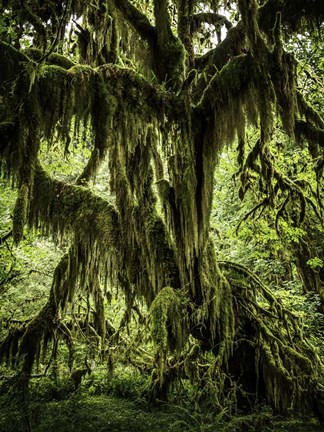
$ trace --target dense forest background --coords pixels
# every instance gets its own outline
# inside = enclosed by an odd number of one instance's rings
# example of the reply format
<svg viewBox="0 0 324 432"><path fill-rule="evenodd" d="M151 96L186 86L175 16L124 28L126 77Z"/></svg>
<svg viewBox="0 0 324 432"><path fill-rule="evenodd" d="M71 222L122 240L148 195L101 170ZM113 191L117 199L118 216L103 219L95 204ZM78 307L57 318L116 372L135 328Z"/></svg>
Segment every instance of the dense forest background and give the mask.
<svg viewBox="0 0 324 432"><path fill-rule="evenodd" d="M320 0L209 0L92 0L0 1L0 169L0 429L6 431L185 431L231 431L320 430L324 420L324 235L323 231L324 63L323 34L324 3Z"/></svg>

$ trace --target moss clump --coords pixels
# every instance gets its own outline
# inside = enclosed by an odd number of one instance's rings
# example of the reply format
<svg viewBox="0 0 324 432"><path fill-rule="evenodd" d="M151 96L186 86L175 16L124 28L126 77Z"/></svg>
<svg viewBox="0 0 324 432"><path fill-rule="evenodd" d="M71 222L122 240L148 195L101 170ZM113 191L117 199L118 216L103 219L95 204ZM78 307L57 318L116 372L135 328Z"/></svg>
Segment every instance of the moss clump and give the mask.
<svg viewBox="0 0 324 432"><path fill-rule="evenodd" d="M178 270L176 264L174 252L170 244L167 240L167 235L165 226L161 218L157 216L154 218L151 217L147 219L146 230L147 241L149 246L149 258L151 262L149 265L154 269L152 273L157 280L157 289L164 282L179 284ZM154 295L154 291L153 293L150 295Z"/></svg>
<svg viewBox="0 0 324 432"><path fill-rule="evenodd" d="M75 66L75 63L71 60L65 56L57 53L52 53L48 56L47 56L45 60L47 64L59 66L65 69L69 69L74 66ZM34 48L29 48L24 51L24 52L29 58L34 60L34 61L38 62L44 58L44 55L41 50Z"/></svg>
<svg viewBox="0 0 324 432"><path fill-rule="evenodd" d="M158 349L165 353L171 351L180 350L184 346L188 332L187 325L187 317L185 312L184 303L180 292L170 287L164 287L158 294L152 303L150 308L151 328L151 335Z"/></svg>

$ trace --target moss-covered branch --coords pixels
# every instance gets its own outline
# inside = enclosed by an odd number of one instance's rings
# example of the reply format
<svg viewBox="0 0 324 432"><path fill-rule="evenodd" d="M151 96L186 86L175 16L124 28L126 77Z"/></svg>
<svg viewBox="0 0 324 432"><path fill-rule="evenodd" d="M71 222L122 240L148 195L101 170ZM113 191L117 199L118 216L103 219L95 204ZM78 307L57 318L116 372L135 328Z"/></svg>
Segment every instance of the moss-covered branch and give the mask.
<svg viewBox="0 0 324 432"><path fill-rule="evenodd" d="M228 30L233 27L232 23L223 15L207 12L202 12L204 13L194 14L191 18L191 31L199 31L200 28L203 23L205 23L216 26L216 27L224 25L227 29Z"/></svg>
<svg viewBox="0 0 324 432"><path fill-rule="evenodd" d="M313 125L309 122L301 120L300 120L296 122L296 126L295 130L297 137L306 139L309 142L319 145L319 146L324 148L324 129L319 128Z"/></svg>
<svg viewBox="0 0 324 432"><path fill-rule="evenodd" d="M154 27L150 23L147 17L143 14L132 4L127 0L114 0L115 7L120 11L122 15L131 25L139 34L140 36L150 44L152 47L156 38L156 31Z"/></svg>
<svg viewBox="0 0 324 432"><path fill-rule="evenodd" d="M55 53L53 52L47 56L45 60L47 64L59 66L65 69L69 69L75 66L75 62L74 62L66 56L61 54ZM28 49L24 51L24 54L34 61L38 62L43 59L43 54L41 50L34 48L28 48Z"/></svg>
<svg viewBox="0 0 324 432"><path fill-rule="evenodd" d="M224 40L213 49L208 52L202 56L195 58L195 66L200 70L204 69L208 65L211 74L215 69L219 70L233 57L241 53L241 48L244 48L245 34L242 22L239 22L236 26L231 28L228 32Z"/></svg>
<svg viewBox="0 0 324 432"><path fill-rule="evenodd" d="M131 69L110 65L106 65L97 69L102 75L104 80L109 80L112 87L112 93L122 100L126 109L138 113L146 114L146 116L151 117L152 113L156 113L157 115L168 114L172 116L179 112L179 104L176 97L165 91L163 87L151 83L142 76L136 73Z"/></svg>
<svg viewBox="0 0 324 432"><path fill-rule="evenodd" d="M118 234L120 229L118 223L118 214L113 206L104 200L96 196L87 189L81 186L71 185L65 183L51 178L42 167L38 163L35 175L35 181L29 219L30 226L41 226L57 240L63 235L75 234L78 239L87 243L96 242L103 250L107 250L107 246L113 249L118 247Z"/></svg>
<svg viewBox="0 0 324 432"><path fill-rule="evenodd" d="M168 2L164 0L154 0L154 12L157 37L153 53L153 67L156 74L160 81L165 83L168 89L175 90L179 90L182 81L184 77L185 63L185 50L180 39L173 34L171 27L171 22L168 9Z"/></svg>
<svg viewBox="0 0 324 432"><path fill-rule="evenodd" d="M282 22L286 28L289 28L294 31L298 30L304 23L312 23L316 25L324 18L324 4L322 0L316 0L308 2L306 6L304 0L288 0L284 1L280 0L268 0L259 8L259 18L260 26L264 32L270 35L274 26L277 12L281 12L282 18Z"/></svg>
<svg viewBox="0 0 324 432"><path fill-rule="evenodd" d="M321 386L318 382L318 377L323 376L324 370L320 359L316 351L307 340L303 338L302 325L298 316L287 310L268 288L263 284L261 280L248 269L240 264L226 261L220 263L229 279L233 289L237 290L235 294L236 302L236 308L235 312L236 318L242 325L240 332L244 332L244 326L251 326L249 330L249 340L254 333L254 340L253 355L256 363L250 371L250 379L253 378L259 398L266 397L267 401L279 412L284 412L288 409L297 409L303 412L306 409L313 409L321 397ZM235 358L241 353L247 355L249 349L243 339L238 339L234 354ZM234 374L243 369L235 362ZM242 381L243 386L247 384Z"/></svg>
<svg viewBox="0 0 324 432"><path fill-rule="evenodd" d="M39 83L40 91L38 102L42 111L57 110L58 101L52 99L51 103L47 98L61 93L62 86L70 87L76 91L78 95L77 105L81 110L86 108L89 98L93 93L93 78L97 77L104 80L103 85L107 85L107 89L112 94L128 104L129 109L139 112L152 113L152 109L163 113L176 103L176 99L158 85L154 85L131 69L108 64L95 69L85 66L74 65L66 70L71 63L63 61L61 56L48 57L48 61L53 61L52 65L37 66L28 56L5 43L0 42L0 56L7 59L2 65L0 75L0 82L4 85L10 85L16 77L24 74L28 77L28 73L33 74L34 84ZM87 100L80 99L83 95ZM69 102L76 103L72 98ZM29 80L25 85L30 86Z"/></svg>
<svg viewBox="0 0 324 432"><path fill-rule="evenodd" d="M191 27L191 21L195 8L194 2L185 0L177 0L178 14L178 22L177 24L178 36L182 42L187 52L188 60L188 71L194 66L194 54L193 41Z"/></svg>
<svg viewBox="0 0 324 432"><path fill-rule="evenodd" d="M226 103L237 95L242 99L244 98L243 94L248 90L253 81L253 60L250 55L242 54L242 55L235 57L227 64L222 68L220 72L216 72L206 88L200 102L197 107L198 110L202 109L209 113L214 112L216 108Z"/></svg>

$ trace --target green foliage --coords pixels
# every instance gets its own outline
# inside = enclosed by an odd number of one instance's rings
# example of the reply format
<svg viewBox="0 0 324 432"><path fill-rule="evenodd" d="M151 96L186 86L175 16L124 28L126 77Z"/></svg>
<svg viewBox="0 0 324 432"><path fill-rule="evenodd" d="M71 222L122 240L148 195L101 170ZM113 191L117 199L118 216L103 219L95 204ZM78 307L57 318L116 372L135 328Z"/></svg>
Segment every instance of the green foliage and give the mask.
<svg viewBox="0 0 324 432"><path fill-rule="evenodd" d="M96 372L94 377L88 380L85 385L90 395L111 395L118 398L122 398L139 402L146 400L149 392L149 377L142 374L137 370L134 367L122 365L116 365L112 375L107 374L107 371L101 372Z"/></svg>
<svg viewBox="0 0 324 432"><path fill-rule="evenodd" d="M9 236L0 246L0 258L1 262L0 271L1 288L0 317L2 337L7 329L18 327L33 316L38 308L43 306L50 289L52 273L58 260L59 252L51 242L43 237L27 231L20 239L20 244L17 248L14 244L14 236ZM11 215L15 215L18 208L13 206L16 199L16 191L3 182L1 192L1 206L0 210L1 230L1 236L4 236L10 232L14 219Z"/></svg>
<svg viewBox="0 0 324 432"><path fill-rule="evenodd" d="M323 260L317 257L315 257L307 261L307 265L309 265L310 266L312 270L318 270L322 268L323 268L324 262L323 264Z"/></svg>
<svg viewBox="0 0 324 432"><path fill-rule="evenodd" d="M317 432L321 430L315 420L306 422L298 418L283 421L282 419L273 417L272 413L264 409L260 410L249 416L241 416L231 419L226 418L226 412L215 416L210 413L201 413L182 408L176 405L166 405L159 408L148 407L145 404L102 394L94 396L79 392L67 397L61 383L55 383L47 378L41 382L33 384L29 393L25 395L15 391L7 395L0 395L0 429L9 432L24 432L30 428L36 432L69 432L74 431L87 432L147 432L155 429L161 432L207 432L216 430L220 432L239 431L261 432L298 431Z"/></svg>

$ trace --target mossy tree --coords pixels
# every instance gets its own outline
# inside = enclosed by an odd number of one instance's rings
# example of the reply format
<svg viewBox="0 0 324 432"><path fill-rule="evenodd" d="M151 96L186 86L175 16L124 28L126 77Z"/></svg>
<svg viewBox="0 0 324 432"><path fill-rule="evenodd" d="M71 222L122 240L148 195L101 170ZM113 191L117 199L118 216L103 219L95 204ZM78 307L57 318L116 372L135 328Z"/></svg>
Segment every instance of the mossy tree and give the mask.
<svg viewBox="0 0 324 432"><path fill-rule="evenodd" d="M276 410L284 412L289 409L314 410L323 415L323 367L315 350L303 337L298 319L286 310L252 272L238 265L230 264L221 271L210 234L210 220L215 166L223 146L238 140L243 199L251 175L256 175L271 207L277 194L286 192L296 204L296 218L301 224L308 207L321 209L321 202L306 203L302 187L276 171L269 145L276 121L280 121L285 134L297 145L304 140L311 156L318 161L318 183L323 169L323 120L311 103L312 99L298 85L298 63L285 44L296 33L310 35L323 25L324 7L322 0L314 0L306 7L302 1L251 0L199 2L188 0L132 2L128 0L84 0L19 2L2 0L0 8L2 13L0 52L0 150L3 174L8 176L19 189L13 216L13 239L18 244L27 226L52 236L56 242L69 242L70 247L55 270L49 299L43 309L22 329L10 333L0 346L1 359L17 353L23 359L22 372L27 379L38 357L60 329L60 320L75 294L77 286L93 298L96 306L95 332L103 339L105 332L101 287L103 283L119 287L126 295L130 320L133 298L143 298L151 309L153 339L157 346L154 394L165 396L176 371L194 379L193 367L199 352L211 351L215 357L209 374L218 390L219 404L232 392L243 406L249 393L257 401L267 400ZM68 151L83 130L92 144L92 153L79 176L71 183L52 177L41 163L40 152L43 142L50 147L60 142ZM108 157L110 201L95 195L88 186ZM213 48L201 54L199 44L214 28L219 42L209 41ZM258 136L250 149L246 140L246 127L250 124L257 128ZM178 369L170 364L169 353L179 355ZM185 354L189 336L198 342L189 353ZM235 10L234 23L225 16ZM221 42L221 27L229 30Z"/></svg>

